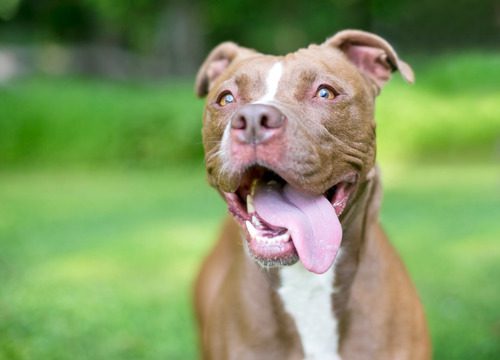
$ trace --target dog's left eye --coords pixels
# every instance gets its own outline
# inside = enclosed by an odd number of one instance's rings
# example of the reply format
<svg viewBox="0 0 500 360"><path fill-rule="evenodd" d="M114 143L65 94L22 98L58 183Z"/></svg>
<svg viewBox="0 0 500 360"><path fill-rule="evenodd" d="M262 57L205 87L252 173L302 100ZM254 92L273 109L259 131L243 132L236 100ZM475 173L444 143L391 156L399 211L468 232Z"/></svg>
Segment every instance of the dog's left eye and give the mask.
<svg viewBox="0 0 500 360"><path fill-rule="evenodd" d="M335 98L335 94L333 90L330 88L326 86L321 86L317 91L315 96L327 100L331 100Z"/></svg>
<svg viewBox="0 0 500 360"><path fill-rule="evenodd" d="M234 102L235 100L234 96L229 92L224 92L226 93L221 94L218 99L217 102L220 106L226 106L226 105Z"/></svg>

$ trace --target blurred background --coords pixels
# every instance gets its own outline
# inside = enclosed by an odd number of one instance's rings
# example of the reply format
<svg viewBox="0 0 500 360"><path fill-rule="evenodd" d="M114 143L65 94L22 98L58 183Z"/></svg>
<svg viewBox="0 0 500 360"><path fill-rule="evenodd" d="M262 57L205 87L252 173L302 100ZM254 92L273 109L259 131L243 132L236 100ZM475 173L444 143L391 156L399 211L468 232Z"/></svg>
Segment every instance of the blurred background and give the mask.
<svg viewBox="0 0 500 360"><path fill-rule="evenodd" d="M197 359L196 335L191 308L191 285L201 260L217 235L219 222L226 212L225 205L205 182L200 131L203 100L196 99L192 91L195 72L211 47L227 39L264 52L283 54L313 42L320 43L339 29L358 28L374 32L386 38L416 71L417 83L410 87L396 74L380 95L377 107L379 162L382 166L385 194L381 217L388 234L402 255L417 286L428 315L436 359L500 359L500 17L500 4L493 0L388 0L270 1L257 5L255 1L105 0L0 0L0 359Z"/></svg>

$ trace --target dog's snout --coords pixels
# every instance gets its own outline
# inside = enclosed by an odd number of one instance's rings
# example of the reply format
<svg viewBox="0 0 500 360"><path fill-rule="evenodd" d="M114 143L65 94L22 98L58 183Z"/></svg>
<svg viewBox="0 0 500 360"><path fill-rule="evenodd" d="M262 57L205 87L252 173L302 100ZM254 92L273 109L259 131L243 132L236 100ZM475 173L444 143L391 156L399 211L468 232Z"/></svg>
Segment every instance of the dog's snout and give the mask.
<svg viewBox="0 0 500 360"><path fill-rule="evenodd" d="M283 128L285 123L285 116L276 108L274 106L262 104L249 104L242 107L234 116L231 122L231 129L239 141L246 143L257 144L269 140Z"/></svg>

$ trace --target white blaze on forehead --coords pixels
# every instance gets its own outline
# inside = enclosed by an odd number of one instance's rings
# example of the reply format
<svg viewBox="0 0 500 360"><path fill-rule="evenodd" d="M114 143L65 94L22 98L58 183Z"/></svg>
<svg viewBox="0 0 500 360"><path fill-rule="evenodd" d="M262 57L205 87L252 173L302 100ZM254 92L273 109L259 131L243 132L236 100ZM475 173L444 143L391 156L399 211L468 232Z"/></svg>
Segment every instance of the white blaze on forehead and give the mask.
<svg viewBox="0 0 500 360"><path fill-rule="evenodd" d="M273 101L277 91L279 82L282 76L283 70L283 65L281 62L277 62L272 66L267 75L266 80L266 90L264 96L257 100L256 103L264 103Z"/></svg>

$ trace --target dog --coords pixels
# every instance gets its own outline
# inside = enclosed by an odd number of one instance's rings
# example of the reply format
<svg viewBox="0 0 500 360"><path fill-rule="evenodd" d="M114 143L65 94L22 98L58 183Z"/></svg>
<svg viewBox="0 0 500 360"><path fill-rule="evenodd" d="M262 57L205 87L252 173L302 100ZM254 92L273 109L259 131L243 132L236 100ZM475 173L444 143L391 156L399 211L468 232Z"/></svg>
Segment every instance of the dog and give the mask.
<svg viewBox="0 0 500 360"><path fill-rule="evenodd" d="M381 195L380 176L375 160L376 149L374 111L375 99L394 71L398 70L406 82L413 83L414 75L410 66L400 59L389 43L375 34L357 30L345 30L337 33L320 45L314 45L283 56L266 55L230 42L224 42L213 49L197 73L195 88L197 95L206 98L202 132L208 182L218 191L226 202L230 213L223 226L219 241L203 263L195 287L195 306L203 359L430 359L431 349L424 312L416 291L400 259L381 228L378 217Z"/></svg>

